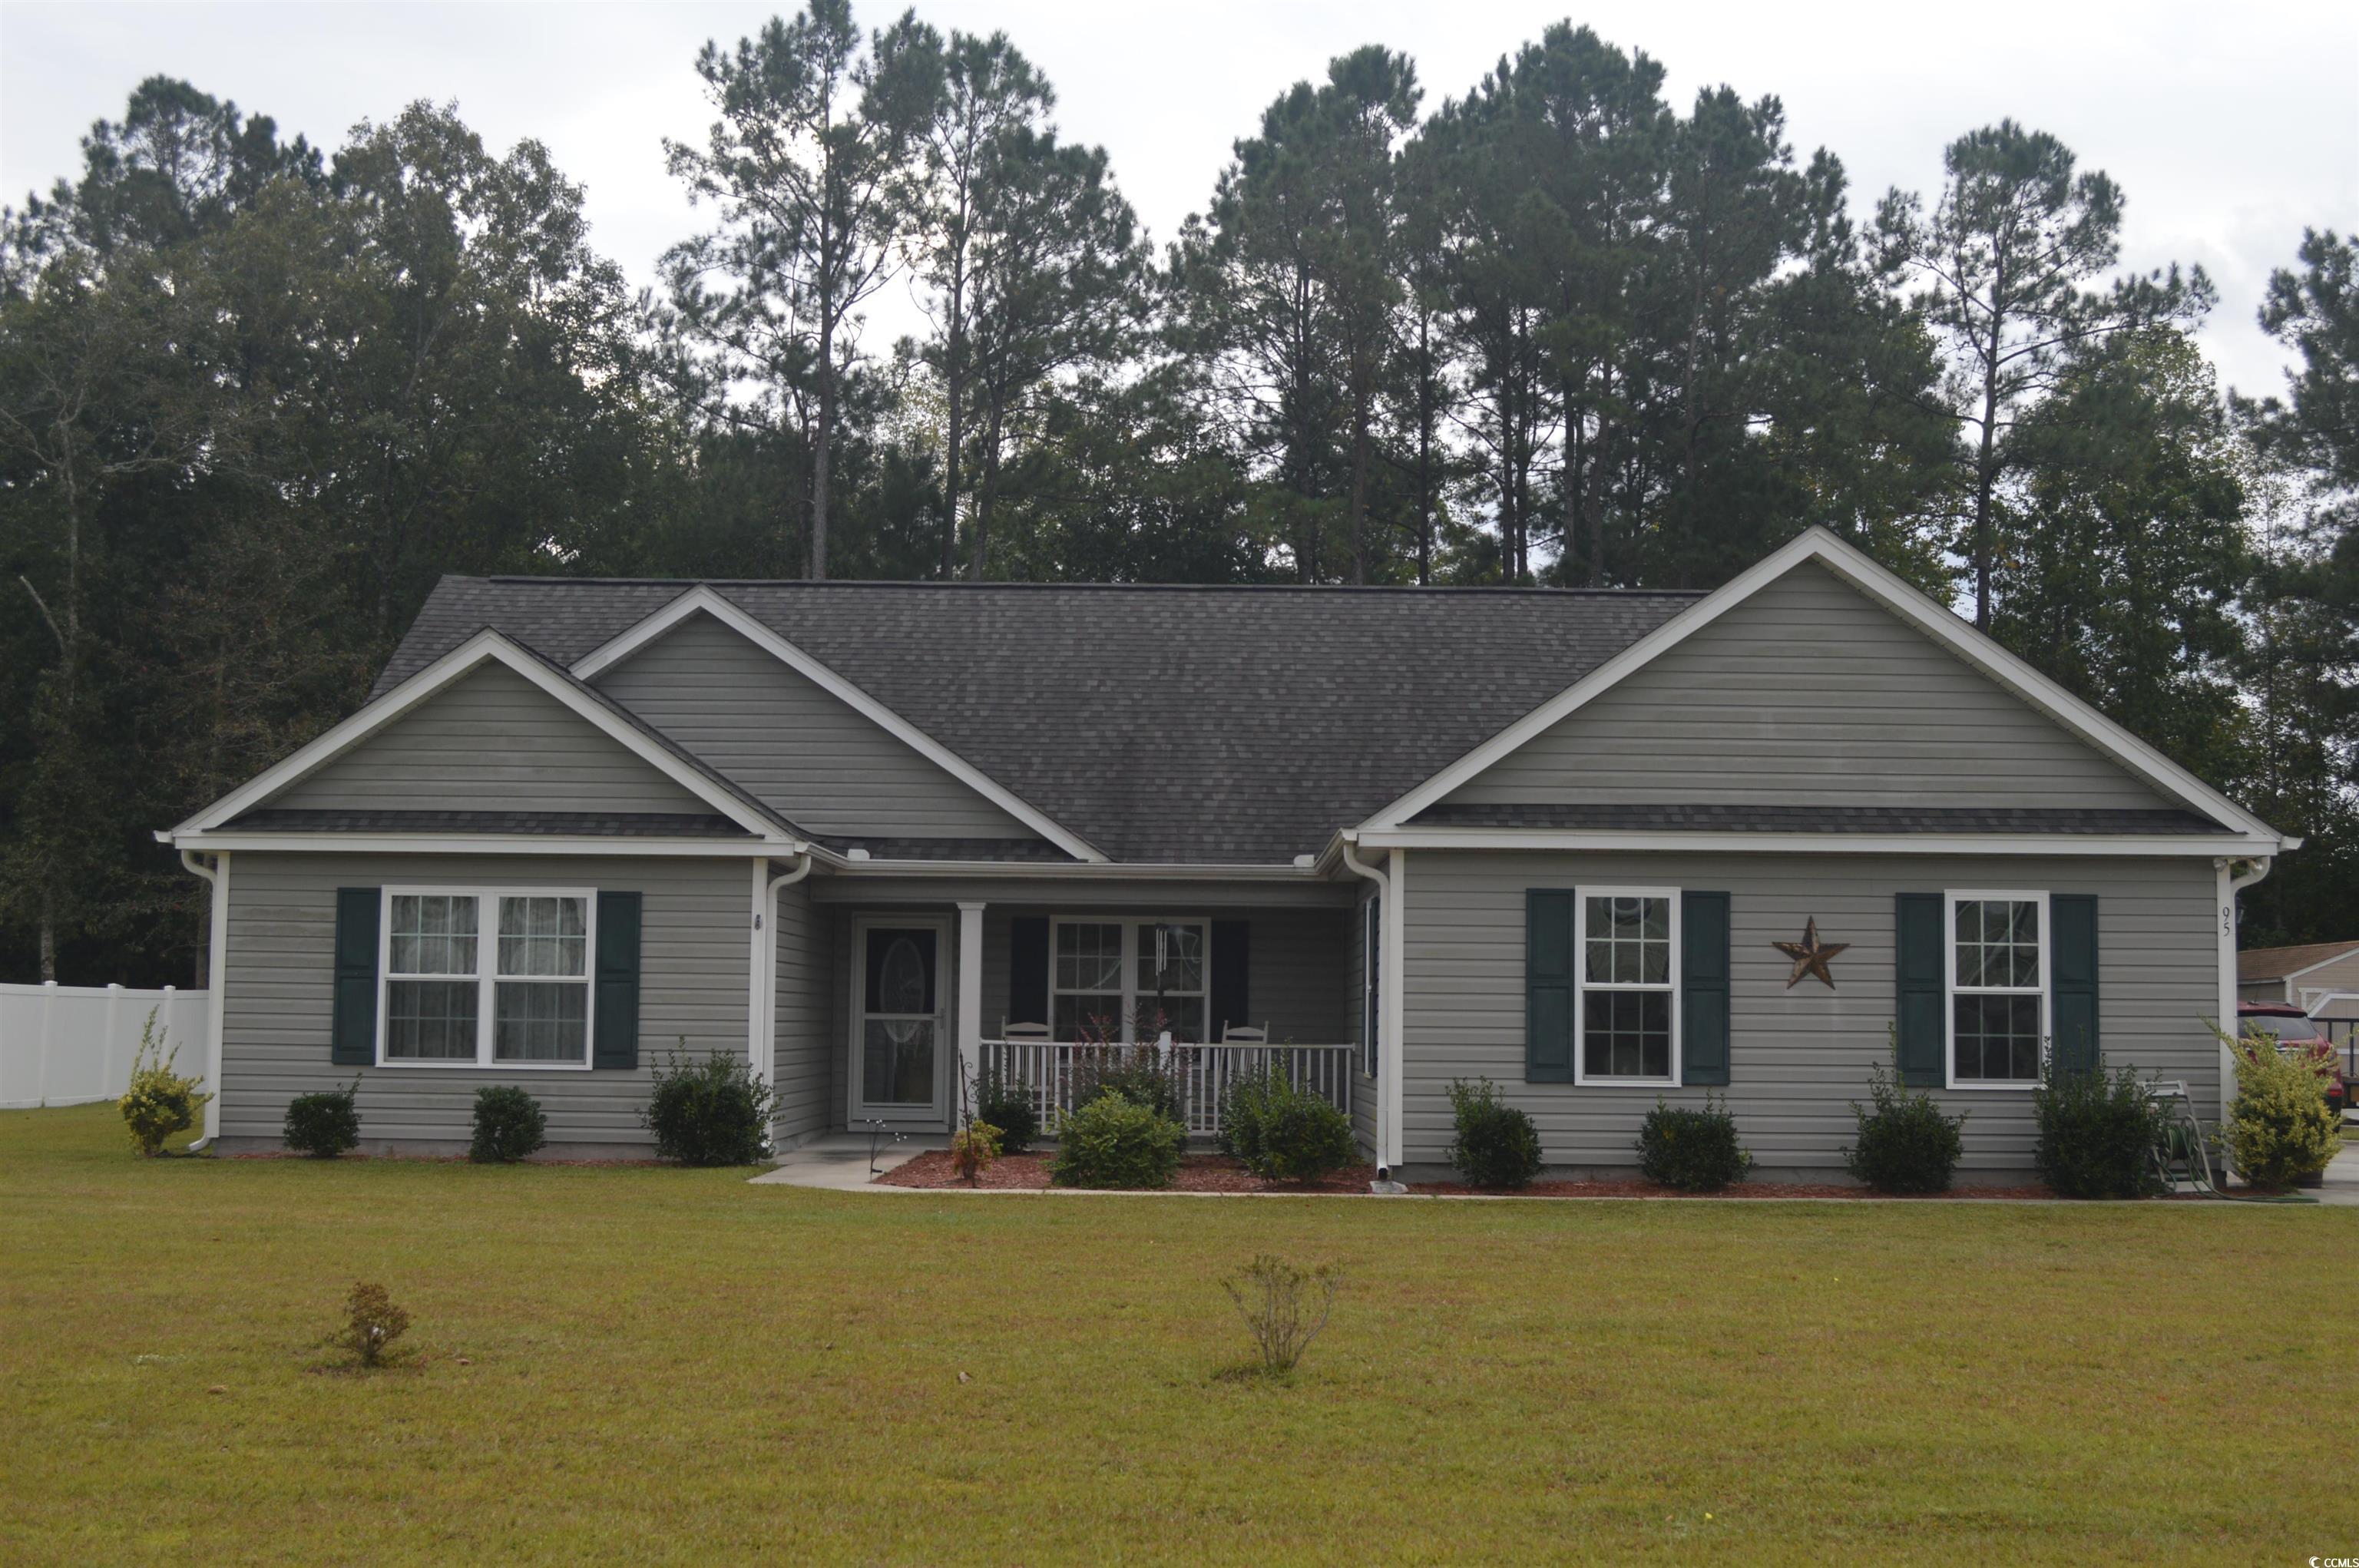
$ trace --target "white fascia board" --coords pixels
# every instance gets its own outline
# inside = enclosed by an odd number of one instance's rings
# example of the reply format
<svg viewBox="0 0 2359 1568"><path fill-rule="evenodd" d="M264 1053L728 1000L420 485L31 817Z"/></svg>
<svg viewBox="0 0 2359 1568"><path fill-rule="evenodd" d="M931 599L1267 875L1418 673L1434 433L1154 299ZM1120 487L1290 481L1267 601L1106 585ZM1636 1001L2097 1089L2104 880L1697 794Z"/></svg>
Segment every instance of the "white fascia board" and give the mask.
<svg viewBox="0 0 2359 1568"><path fill-rule="evenodd" d="M171 831L172 843L195 847L188 835L210 833L346 752L488 660L505 665L751 834L765 840L781 837L775 825L636 728L585 697L538 659L495 630L487 627L293 754Z"/></svg>
<svg viewBox="0 0 2359 1568"><path fill-rule="evenodd" d="M1316 879L1315 868L1279 864L1146 863L1103 861L1060 863L984 861L841 859L815 846L812 853L822 857L832 873L851 877L985 877L1003 878L1085 879L1245 880L1296 882Z"/></svg>
<svg viewBox="0 0 2359 1568"><path fill-rule="evenodd" d="M744 859L799 854L803 847L789 839L746 840L603 835L282 832L217 832L172 834L176 846L200 851L242 850L305 853L341 852L397 854L604 855Z"/></svg>
<svg viewBox="0 0 2359 1568"><path fill-rule="evenodd" d="M2265 835L2102 835L1966 833L1875 833L1418 827L1392 829L1362 828L1354 837L1361 847L1521 851L1873 854L2046 855L2069 857L2183 855L2208 858L2267 858L2275 853L2279 840Z"/></svg>
<svg viewBox="0 0 2359 1568"><path fill-rule="evenodd" d="M1083 862L1102 862L1108 858L1100 851L984 773L865 691L775 632L708 585L700 584L577 661L571 669L577 677L588 681L660 637L694 614L706 613L849 706L1052 844Z"/></svg>
<svg viewBox="0 0 2359 1568"><path fill-rule="evenodd" d="M2269 852L2295 846L2260 821L1874 560L1822 526L1814 526L1365 821L1369 828L1397 828L1629 675L1683 641L1805 561L1816 560L1872 600L1888 608L2094 748L2171 798L2239 834L2267 842Z"/></svg>

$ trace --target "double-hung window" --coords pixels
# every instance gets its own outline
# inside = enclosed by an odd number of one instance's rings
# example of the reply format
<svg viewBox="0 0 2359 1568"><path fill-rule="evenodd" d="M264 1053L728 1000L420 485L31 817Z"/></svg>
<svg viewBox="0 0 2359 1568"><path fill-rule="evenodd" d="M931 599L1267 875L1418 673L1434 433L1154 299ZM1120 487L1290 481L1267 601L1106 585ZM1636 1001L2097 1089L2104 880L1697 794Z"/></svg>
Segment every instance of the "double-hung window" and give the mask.
<svg viewBox="0 0 2359 1568"><path fill-rule="evenodd" d="M594 899L588 891L531 889L518 891L388 888L385 894L381 1064L473 1065L488 1067L586 1068L590 1065L590 964Z"/></svg>
<svg viewBox="0 0 2359 1568"><path fill-rule="evenodd" d="M1579 888L1580 934L1577 1082L1669 1084L1678 1082L1678 894L1669 888Z"/></svg>
<svg viewBox="0 0 2359 1568"><path fill-rule="evenodd" d="M2049 1034L2048 895L2043 892L1952 891L1947 895L1950 1078L1951 1087L2036 1086L2040 1079L2044 1045Z"/></svg>
<svg viewBox="0 0 2359 1568"><path fill-rule="evenodd" d="M1209 1007L1208 924L1198 920L1060 920L1055 922L1050 960L1051 1029L1056 1040L1071 1041L1086 1034L1118 1040L1151 1040L1166 1029L1179 1041L1202 1041Z"/></svg>

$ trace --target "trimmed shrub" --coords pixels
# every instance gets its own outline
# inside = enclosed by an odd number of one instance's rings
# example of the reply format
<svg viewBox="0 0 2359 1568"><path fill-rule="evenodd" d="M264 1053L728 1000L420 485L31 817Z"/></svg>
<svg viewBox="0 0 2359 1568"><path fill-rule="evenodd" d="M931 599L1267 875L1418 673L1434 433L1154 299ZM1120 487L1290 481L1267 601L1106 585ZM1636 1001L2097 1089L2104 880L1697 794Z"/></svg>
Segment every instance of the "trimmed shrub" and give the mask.
<svg viewBox="0 0 2359 1568"><path fill-rule="evenodd" d="M177 1046L166 1051L168 1031L157 1029L158 1010L150 1008L125 1095L118 1100L118 1108L134 1145L144 1156L158 1156L167 1138L193 1127L197 1112L214 1096L198 1089L200 1080L182 1076L176 1073Z"/></svg>
<svg viewBox="0 0 2359 1568"><path fill-rule="evenodd" d="M316 1159L333 1159L358 1145L360 1123L354 1098L359 1082L357 1075L352 1085L299 1095L288 1101L281 1134L287 1147Z"/></svg>
<svg viewBox="0 0 2359 1568"><path fill-rule="evenodd" d="M1473 1187L1516 1189L1527 1185L1541 1170L1541 1151L1536 1127L1527 1114L1501 1101L1495 1086L1487 1078L1473 1084L1454 1080L1450 1088L1456 1133L1447 1157Z"/></svg>
<svg viewBox="0 0 2359 1568"><path fill-rule="evenodd" d="M1009 1083L995 1073L982 1077L975 1085L975 1118L998 1129L1000 1152L1017 1155L1028 1151L1040 1137L1040 1125L1033 1094L1019 1084Z"/></svg>
<svg viewBox="0 0 2359 1568"><path fill-rule="evenodd" d="M2319 1174L2342 1148L2338 1118L2325 1100L2325 1083L2310 1061L2286 1058L2269 1036L2247 1036L2235 1043L2238 1094L2230 1105L2223 1134L2234 1166L2256 1187L2287 1188Z"/></svg>
<svg viewBox="0 0 2359 1568"><path fill-rule="evenodd" d="M2038 1132L2034 1160L2041 1179L2060 1196L2089 1199L2131 1198L2152 1195L2164 1190L2153 1151L2169 1121L2162 1107L2151 1098L2133 1069L2057 1073L2051 1059L2033 1096Z"/></svg>
<svg viewBox="0 0 2359 1568"><path fill-rule="evenodd" d="M383 1285L362 1281L354 1285L346 1302L346 1326L327 1342L349 1352L360 1367L375 1368L393 1358L390 1346L409 1328L409 1314L392 1301Z"/></svg>
<svg viewBox="0 0 2359 1568"><path fill-rule="evenodd" d="M958 1174L971 1185L976 1184L982 1172L989 1167L1002 1151L1000 1130L984 1120L972 1120L952 1134L949 1152L951 1164Z"/></svg>
<svg viewBox="0 0 2359 1568"><path fill-rule="evenodd" d="M1301 1090L1276 1067L1265 1066L1243 1074L1231 1084L1223 1106L1221 1145L1256 1175L1271 1181L1310 1181L1355 1162L1359 1154L1349 1117L1320 1095Z"/></svg>
<svg viewBox="0 0 2359 1568"><path fill-rule="evenodd" d="M667 1064L655 1070L648 1102L641 1113L642 1125L654 1134L659 1157L690 1166L712 1167L756 1163L769 1152L768 1121L772 1093L768 1085L754 1075L745 1058L722 1053L696 1058L687 1056L683 1039Z"/></svg>
<svg viewBox="0 0 2359 1568"><path fill-rule="evenodd" d="M1753 1163L1751 1154L1740 1146L1734 1122L1724 1103L1709 1094L1702 1107L1672 1107L1661 1100L1644 1120L1638 1140L1640 1172L1648 1180L1687 1192L1715 1192L1744 1179Z"/></svg>
<svg viewBox="0 0 2359 1568"><path fill-rule="evenodd" d="M1962 1129L1968 1115L1946 1116L1930 1094L1906 1089L1890 1065L1878 1062L1871 1073L1871 1105L1851 1102L1858 1129L1854 1143L1843 1151L1846 1169L1853 1177L1876 1192L1898 1195L1927 1194L1949 1190L1962 1153Z"/></svg>
<svg viewBox="0 0 2359 1568"><path fill-rule="evenodd" d="M480 1087L474 1101L470 1159L477 1162L515 1162L545 1147L545 1114L538 1100L519 1085L499 1085Z"/></svg>
<svg viewBox="0 0 2359 1568"><path fill-rule="evenodd" d="M1050 1168L1051 1181L1060 1186L1120 1189L1158 1189L1169 1185L1178 1170L1186 1135L1182 1124L1115 1094L1103 1094L1060 1119L1058 1130L1060 1144Z"/></svg>

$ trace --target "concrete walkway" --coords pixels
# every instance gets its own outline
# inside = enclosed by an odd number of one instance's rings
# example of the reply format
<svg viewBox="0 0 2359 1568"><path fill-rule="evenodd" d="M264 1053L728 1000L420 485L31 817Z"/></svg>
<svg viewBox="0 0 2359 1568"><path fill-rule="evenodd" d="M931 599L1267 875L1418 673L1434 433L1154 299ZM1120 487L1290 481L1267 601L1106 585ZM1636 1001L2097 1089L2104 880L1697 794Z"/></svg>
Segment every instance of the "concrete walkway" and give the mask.
<svg viewBox="0 0 2359 1568"><path fill-rule="evenodd" d="M2332 1161L2322 1175L2322 1186L2315 1191L2320 1202L2327 1204L2359 1207L2359 1146L2346 1143L2343 1151Z"/></svg>
<svg viewBox="0 0 2359 1568"><path fill-rule="evenodd" d="M782 1156L776 1169L750 1180L755 1184L777 1184L834 1190L856 1190L869 1186L875 1174L892 1171L924 1151L947 1146L940 1138L907 1137L897 1142L889 1136L875 1144L872 1171L871 1139L864 1134L833 1133L807 1143Z"/></svg>

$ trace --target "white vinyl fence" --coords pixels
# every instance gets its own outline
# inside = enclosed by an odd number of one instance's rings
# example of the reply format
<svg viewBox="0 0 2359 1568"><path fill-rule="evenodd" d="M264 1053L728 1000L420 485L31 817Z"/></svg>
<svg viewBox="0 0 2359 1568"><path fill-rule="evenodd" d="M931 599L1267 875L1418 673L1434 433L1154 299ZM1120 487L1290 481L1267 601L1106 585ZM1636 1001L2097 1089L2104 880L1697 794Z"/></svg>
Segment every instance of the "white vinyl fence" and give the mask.
<svg viewBox="0 0 2359 1568"><path fill-rule="evenodd" d="M152 1009L167 1053L177 1052L176 1071L201 1080L208 1065L209 993L200 990L64 986L50 985L0 985L0 1110L76 1105L118 1097L126 1091L132 1063Z"/></svg>

